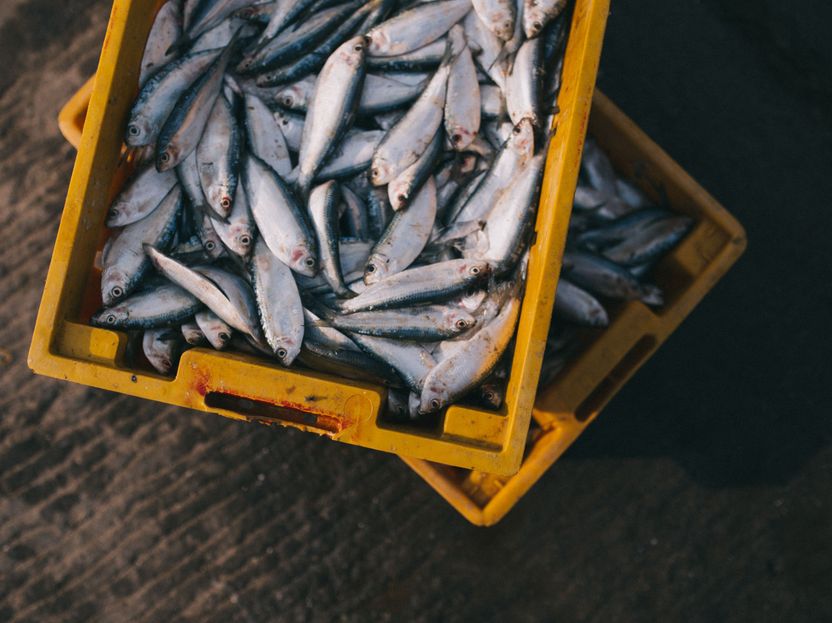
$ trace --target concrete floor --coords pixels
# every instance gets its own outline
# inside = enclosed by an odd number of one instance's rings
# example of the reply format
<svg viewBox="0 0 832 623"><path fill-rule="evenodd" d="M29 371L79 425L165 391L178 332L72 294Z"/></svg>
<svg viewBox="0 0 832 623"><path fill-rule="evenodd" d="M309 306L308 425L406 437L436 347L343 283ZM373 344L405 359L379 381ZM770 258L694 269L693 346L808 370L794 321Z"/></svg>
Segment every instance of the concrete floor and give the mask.
<svg viewBox="0 0 832 623"><path fill-rule="evenodd" d="M26 369L25 357L74 156L54 125L59 107L94 70L110 4L105 0L15 0L0 7L0 215L4 244L0 246L0 520L0 621L221 621L306 620L593 621L827 621L832 619L832 379L828 362L832 267L827 249L832 191L832 48L828 40L829 3L729 0L613 2L599 84L613 99L745 224L750 248L741 261L565 456L499 525L489 529L473 529L398 459L289 431L264 429L34 376Z"/></svg>

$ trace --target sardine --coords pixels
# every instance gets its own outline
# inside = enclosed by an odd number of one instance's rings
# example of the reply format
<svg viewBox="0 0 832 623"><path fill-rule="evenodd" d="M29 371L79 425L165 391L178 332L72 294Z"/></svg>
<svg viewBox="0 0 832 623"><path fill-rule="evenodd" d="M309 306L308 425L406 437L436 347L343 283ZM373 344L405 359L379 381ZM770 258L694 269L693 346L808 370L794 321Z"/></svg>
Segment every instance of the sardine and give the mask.
<svg viewBox="0 0 832 623"><path fill-rule="evenodd" d="M417 258L424 248L432 231L436 213L436 189L432 178L429 178L417 193L408 209L396 212L379 241L373 248L372 254L368 260L364 276L364 282L369 285L377 283L407 268Z"/></svg>
<svg viewBox="0 0 832 623"><path fill-rule="evenodd" d="M170 172L158 173L152 165L144 168L127 184L125 189L120 192L109 208L106 223L108 227L122 227L142 219L152 212L169 193L176 184L177 180L176 176Z"/></svg>
<svg viewBox="0 0 832 623"><path fill-rule="evenodd" d="M230 326L223 321L214 313L206 309L195 314L195 321L200 332L215 350L223 350L231 339L232 335L232 330Z"/></svg>
<svg viewBox="0 0 832 623"><path fill-rule="evenodd" d="M144 330L142 342L142 348L145 356L155 370L164 375L169 374L177 364L182 348L182 341L180 333L172 328L158 328Z"/></svg>
<svg viewBox="0 0 832 623"><path fill-rule="evenodd" d="M310 194L308 208L315 233L317 237L321 268L324 278L338 297L349 297L355 295L345 284L340 264L338 230L338 205L341 199L341 191L339 186L336 182L330 181L315 187Z"/></svg>
<svg viewBox="0 0 832 623"><path fill-rule="evenodd" d="M455 58L451 65L448 80L444 122L446 131L455 151L464 151L473 141L479 130L481 118L481 102L480 89L475 68L470 51L466 44L463 28L458 24L451 29L449 36Z"/></svg>
<svg viewBox="0 0 832 623"><path fill-rule="evenodd" d="M184 289L172 283L166 283L161 285L145 288L128 297L111 307L103 309L93 315L90 322L95 326L124 330L156 328L175 325L192 316L204 306L199 300Z"/></svg>
<svg viewBox="0 0 832 623"><path fill-rule="evenodd" d="M261 236L274 255L293 270L309 277L313 277L317 271L318 266L314 236L292 194L277 174L255 156L249 154L243 161L243 181L251 211Z"/></svg>
<svg viewBox="0 0 832 623"><path fill-rule="evenodd" d="M355 37L342 44L326 62L319 75L306 119L299 154L299 173L297 183L302 195L307 194L315 176L338 139L350 126L359 101L365 74L364 63L365 45L362 37Z"/></svg>
<svg viewBox="0 0 832 623"><path fill-rule="evenodd" d="M276 118L260 98L251 94L245 94L245 123L249 149L259 158L281 176L287 175L293 170L287 142Z"/></svg>
<svg viewBox="0 0 832 623"><path fill-rule="evenodd" d="M394 56L408 53L428 45L443 35L471 9L470 0L438 0L419 5L380 24L367 33L368 53L372 56Z"/></svg>
<svg viewBox="0 0 832 623"><path fill-rule="evenodd" d="M182 28L182 17L177 0L167 0L162 6L157 13L146 44L141 66L139 81L140 88L146 83L148 79L174 58L175 54L169 54L168 51L172 44L181 36Z"/></svg>
<svg viewBox="0 0 832 623"><path fill-rule="evenodd" d="M274 256L262 239L256 243L251 269L258 309L266 340L277 358L285 366L290 366L300 352L304 333L304 322L303 309L299 292L290 268Z"/></svg>
<svg viewBox="0 0 832 623"><path fill-rule="evenodd" d="M217 98L196 151L197 157L197 168L204 197L213 212L225 218L231 213L238 183L238 174L241 148L239 131L232 108L224 95Z"/></svg>
<svg viewBox="0 0 832 623"><path fill-rule="evenodd" d="M102 259L101 293L104 305L109 307L125 296L136 290L150 265L142 249L143 244L157 245L165 250L173 240L178 217L182 206L182 193L178 187L174 187L150 215L125 227L112 241Z"/></svg>

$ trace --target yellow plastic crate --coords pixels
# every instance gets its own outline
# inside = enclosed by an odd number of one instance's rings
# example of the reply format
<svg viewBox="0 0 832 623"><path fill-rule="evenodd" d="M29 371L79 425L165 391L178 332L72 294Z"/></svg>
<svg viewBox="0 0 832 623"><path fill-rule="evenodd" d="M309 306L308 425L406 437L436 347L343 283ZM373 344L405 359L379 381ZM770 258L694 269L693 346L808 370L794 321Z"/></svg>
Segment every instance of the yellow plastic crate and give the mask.
<svg viewBox="0 0 832 623"><path fill-rule="evenodd" d="M699 222L695 230L659 266L657 277L665 290L668 302L662 309L654 311L638 302L625 303L613 316L610 327L601 332L593 332L591 341L552 384L539 392L532 415L539 427L532 431L531 441L518 474L505 477L481 471L458 469L423 460L401 457L468 520L477 525L492 525L501 519L565 451L615 394L673 331L742 254L746 245L744 229L729 214L654 143L602 93L595 91L589 131L611 157L620 172L638 180L639 185L655 198L658 187L666 194L674 210L695 216ZM80 136L90 91L86 86L64 106L59 119L61 128L69 142Z"/></svg>
<svg viewBox="0 0 832 623"><path fill-rule="evenodd" d="M410 457L401 458L474 525L490 526L500 520L569 447L638 369L658 348L737 260L746 247L745 230L730 214L604 95L596 91L589 121L589 132L610 157L617 171L632 180L654 200L666 199L673 210L694 217L698 223L692 231L655 269L655 280L665 293L665 305L653 310L637 300L621 304L612 313L610 326L602 331L588 332L589 340L553 383L539 391L533 412L538 429L532 431L531 442L519 471L510 477L479 470L464 470Z"/></svg>
<svg viewBox="0 0 832 623"><path fill-rule="evenodd" d="M536 226L537 237L532 251L504 408L499 413L453 405L434 431L380 422L385 389L306 371L288 369L250 356L196 348L184 352L174 379L128 368L124 360L127 334L89 326L88 319L95 306L99 276L93 268L94 256L106 237L105 216L109 203L127 175L126 166L119 167L124 124L137 89L138 71L144 45L160 1L115 0L84 124L75 165L29 353L29 365L36 373L244 420L292 426L352 444L496 474L512 474L518 470L523 455L557 281L610 0L576 0L563 67L563 85L558 100L557 131L549 147Z"/></svg>

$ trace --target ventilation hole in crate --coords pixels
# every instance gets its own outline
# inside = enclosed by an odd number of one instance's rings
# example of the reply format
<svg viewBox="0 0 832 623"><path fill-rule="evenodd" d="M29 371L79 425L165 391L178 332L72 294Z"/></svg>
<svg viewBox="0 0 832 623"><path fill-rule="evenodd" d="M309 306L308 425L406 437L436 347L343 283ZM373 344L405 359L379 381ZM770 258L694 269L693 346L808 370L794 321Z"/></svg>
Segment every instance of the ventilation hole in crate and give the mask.
<svg viewBox="0 0 832 623"><path fill-rule="evenodd" d="M305 412L292 408L254 399L221 392L208 392L205 396L205 405L209 408L221 409L234 412L247 417L251 420L266 424L276 424L283 423L296 424L319 429L324 432L335 433L343 429L343 423L336 418L318 414Z"/></svg>
<svg viewBox="0 0 832 623"><path fill-rule="evenodd" d="M577 421L585 421L600 410L614 395L624 383L647 358L659 343L654 336L644 336L630 349L601 383L596 388L579 406L576 410L575 414Z"/></svg>

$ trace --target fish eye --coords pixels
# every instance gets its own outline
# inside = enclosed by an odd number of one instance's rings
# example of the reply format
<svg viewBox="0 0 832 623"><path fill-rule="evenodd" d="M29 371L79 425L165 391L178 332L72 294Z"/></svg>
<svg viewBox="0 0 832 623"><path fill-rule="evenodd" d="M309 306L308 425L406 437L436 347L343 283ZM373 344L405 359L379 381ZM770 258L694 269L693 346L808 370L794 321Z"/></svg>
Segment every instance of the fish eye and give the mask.
<svg viewBox="0 0 832 623"><path fill-rule="evenodd" d="M399 203L404 203L407 201L408 197L407 195L402 193L397 196L397 199Z"/></svg>
<svg viewBox="0 0 832 623"><path fill-rule="evenodd" d="M373 273L376 271L376 267L373 263L367 265L366 271L369 273Z"/></svg>
<svg viewBox="0 0 832 623"><path fill-rule="evenodd" d="M513 134L518 135L520 134L522 130L519 124L512 129Z"/></svg>
<svg viewBox="0 0 832 623"><path fill-rule="evenodd" d="M250 242L251 244L251 239L249 235L245 234L241 236L239 240L241 245L245 246L249 246Z"/></svg>
<svg viewBox="0 0 832 623"><path fill-rule="evenodd" d="M483 395L486 400L490 402L494 402L495 401L495 397L494 393L490 390L486 390Z"/></svg>
<svg viewBox="0 0 832 623"><path fill-rule="evenodd" d="M288 353L286 349L282 348L278 348L276 352L277 357L281 359L282 359L286 357Z"/></svg>
<svg viewBox="0 0 832 623"><path fill-rule="evenodd" d="M461 318L456 321L456 326L461 329L465 328L468 326L468 322L464 319Z"/></svg>
<svg viewBox="0 0 832 623"><path fill-rule="evenodd" d="M223 197L220 202L220 206L224 209L229 209L231 206L231 199L227 197Z"/></svg>
<svg viewBox="0 0 832 623"><path fill-rule="evenodd" d="M462 136L458 133L454 133L451 138L452 142L456 144L462 141Z"/></svg>
<svg viewBox="0 0 832 623"><path fill-rule="evenodd" d="M371 170L371 174L372 178L379 178L381 174L378 168L374 168Z"/></svg>
<svg viewBox="0 0 832 623"><path fill-rule="evenodd" d="M357 52L359 52L363 50L364 49L364 45L361 43L357 43L354 47L353 49Z"/></svg>
<svg viewBox="0 0 832 623"><path fill-rule="evenodd" d="M226 332L223 331L218 334L218 338L219 337L221 341L225 342L229 340L230 339L230 335Z"/></svg>
<svg viewBox="0 0 832 623"><path fill-rule="evenodd" d="M304 264L308 267L312 268L311 267L315 266L315 259L310 256L305 259Z"/></svg>
<svg viewBox="0 0 832 623"><path fill-rule="evenodd" d="M209 251L209 252L214 250L216 246L215 242L208 240L205 244L205 249Z"/></svg>
<svg viewBox="0 0 832 623"><path fill-rule="evenodd" d="M285 95L282 100L282 103L287 107L291 108L293 103L293 97L290 95Z"/></svg>
<svg viewBox="0 0 832 623"><path fill-rule="evenodd" d="M110 292L111 296L115 299L119 298L124 294L123 289L119 286L114 286L111 290Z"/></svg>
<svg viewBox="0 0 832 623"><path fill-rule="evenodd" d="M535 30L540 30L542 27L542 23L539 21L535 21L532 25Z"/></svg>
<svg viewBox="0 0 832 623"><path fill-rule="evenodd" d="M169 153L166 151L160 155L160 161L165 164L169 162L170 161L170 157Z"/></svg>
<svg viewBox="0 0 832 623"><path fill-rule="evenodd" d="M140 134L140 130L138 126L134 124L130 124L128 127L128 134L131 136L135 137L139 135Z"/></svg>
<svg viewBox="0 0 832 623"><path fill-rule="evenodd" d="M109 216L113 218L115 218L117 215L118 217L119 212L116 208L111 208L108 212Z"/></svg>
<svg viewBox="0 0 832 623"><path fill-rule="evenodd" d="M470 273L474 275L476 275L480 273L481 271L480 267L478 266L472 266L470 269Z"/></svg>
<svg viewBox="0 0 832 623"><path fill-rule="evenodd" d="M114 314L110 314L105 318L106 323L111 325L115 324L116 320L116 316Z"/></svg>
<svg viewBox="0 0 832 623"><path fill-rule="evenodd" d="M430 405L432 409L436 410L440 408L441 406L441 402L437 399L435 398L430 401Z"/></svg>

